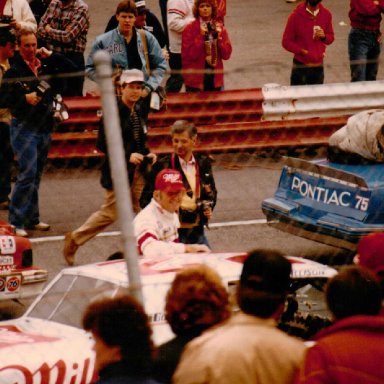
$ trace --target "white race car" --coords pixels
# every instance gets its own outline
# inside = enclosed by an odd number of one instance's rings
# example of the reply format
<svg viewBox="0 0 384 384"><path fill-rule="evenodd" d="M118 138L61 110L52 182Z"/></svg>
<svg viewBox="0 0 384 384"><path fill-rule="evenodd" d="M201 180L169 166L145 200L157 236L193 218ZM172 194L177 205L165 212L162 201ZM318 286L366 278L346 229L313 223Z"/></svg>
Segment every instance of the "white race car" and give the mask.
<svg viewBox="0 0 384 384"><path fill-rule="evenodd" d="M127 287L128 281L125 260L116 260L65 269L59 273L36 299L22 317L0 323L0 384L84 384L92 382L94 375L94 356L90 334L81 329L81 317L86 305L101 295L113 295ZM141 281L145 308L150 318L153 327L155 344L159 344L173 337L172 331L165 320L164 311L165 297L176 271L187 266L205 263L212 267L219 273L229 290L235 287L240 275L245 253L227 253L213 254L185 254L159 258L140 260ZM297 297L305 302L303 309L307 307L308 298L307 294L309 283L319 286L330 277L337 273L334 269L306 259L289 257L292 264L292 291L302 291Z"/></svg>

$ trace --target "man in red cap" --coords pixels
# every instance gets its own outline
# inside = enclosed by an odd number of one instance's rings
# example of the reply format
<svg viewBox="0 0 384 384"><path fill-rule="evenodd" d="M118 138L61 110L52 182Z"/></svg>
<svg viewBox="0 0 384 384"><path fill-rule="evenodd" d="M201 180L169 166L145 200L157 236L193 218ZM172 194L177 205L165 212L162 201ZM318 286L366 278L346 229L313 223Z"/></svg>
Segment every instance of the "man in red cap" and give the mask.
<svg viewBox="0 0 384 384"><path fill-rule="evenodd" d="M137 215L134 221L135 235L136 235L139 252L145 256L159 256L168 254L198 252L210 252L210 250L205 244L184 244L179 242L178 229L180 225L178 214L179 209L185 189L180 172L174 169L166 168L157 174L155 181L155 188L151 202Z"/></svg>

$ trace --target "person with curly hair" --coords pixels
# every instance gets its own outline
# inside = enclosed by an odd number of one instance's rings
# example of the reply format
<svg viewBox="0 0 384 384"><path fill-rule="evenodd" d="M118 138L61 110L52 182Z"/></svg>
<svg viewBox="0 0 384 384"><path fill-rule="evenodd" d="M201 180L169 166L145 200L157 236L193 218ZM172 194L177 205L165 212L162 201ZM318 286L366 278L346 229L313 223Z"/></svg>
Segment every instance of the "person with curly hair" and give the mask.
<svg viewBox="0 0 384 384"><path fill-rule="evenodd" d="M94 339L95 363L95 369L99 376L97 384L117 384L121 383L142 384L154 384L158 383L150 378L150 374L154 349L151 337L152 333L148 318L142 305L132 297L125 294L113 297L105 297L90 303L83 314L82 323L84 329L91 332Z"/></svg>
<svg viewBox="0 0 384 384"><path fill-rule="evenodd" d="M198 336L207 329L229 318L231 313L229 295L218 274L210 267L206 265L196 265L198 266L189 267L178 272L166 296L165 317L176 336L172 339L159 347L155 363L154 377L159 381L165 383L170 383L184 347L189 341Z"/></svg>
<svg viewBox="0 0 384 384"><path fill-rule="evenodd" d="M208 91L219 91L223 89L224 85L223 60L228 60L232 52L232 46L226 29L221 20L217 18L218 9L216 0L195 0L193 7L193 13L195 20L185 27L182 36L182 42L181 53L183 76L187 92Z"/></svg>

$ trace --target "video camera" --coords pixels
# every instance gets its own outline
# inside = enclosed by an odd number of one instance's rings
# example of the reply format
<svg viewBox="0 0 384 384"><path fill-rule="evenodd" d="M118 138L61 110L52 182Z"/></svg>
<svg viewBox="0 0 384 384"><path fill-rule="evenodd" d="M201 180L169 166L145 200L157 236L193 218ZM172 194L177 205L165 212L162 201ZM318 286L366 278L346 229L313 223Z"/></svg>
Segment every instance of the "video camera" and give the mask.
<svg viewBox="0 0 384 384"><path fill-rule="evenodd" d="M13 20L13 16L9 15L0 15L0 24L9 25Z"/></svg>

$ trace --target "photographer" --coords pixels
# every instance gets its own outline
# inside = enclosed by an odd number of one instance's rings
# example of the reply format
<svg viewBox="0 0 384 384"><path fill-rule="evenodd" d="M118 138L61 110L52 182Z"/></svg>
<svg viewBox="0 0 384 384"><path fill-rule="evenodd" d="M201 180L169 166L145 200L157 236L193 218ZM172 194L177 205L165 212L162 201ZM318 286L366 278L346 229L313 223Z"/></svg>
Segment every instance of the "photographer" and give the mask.
<svg viewBox="0 0 384 384"><path fill-rule="evenodd" d="M209 245L208 241L205 235L204 227L212 216L213 209L216 203L217 193L210 160L204 155L193 153L197 140L197 130L194 124L184 120L178 120L171 126L171 135L174 153L166 156L160 160L155 164L149 177L140 200L141 207L144 208L151 200L155 186L155 179L157 174L164 168L170 168L178 170L181 174L186 192L183 197L179 211L179 218L181 226L179 229L179 237L181 242L187 244L204 244Z"/></svg>
<svg viewBox="0 0 384 384"><path fill-rule="evenodd" d="M6 0L4 1L0 1L0 26L9 28L17 31L21 29L28 28L34 31L36 31L37 26L35 18L29 4L27 0Z"/></svg>
<svg viewBox="0 0 384 384"><path fill-rule="evenodd" d="M139 105L137 103L141 96L144 83L144 73L137 69L124 70L120 76L121 96L118 100L118 105L121 128L129 181L131 186L132 204L135 213L140 211L139 199L145 183L145 177L148 169L157 159L155 154L149 152L146 135L140 117ZM73 265L75 260L75 254L78 248L103 230L117 219L116 202L110 170L103 122L101 120L97 146L105 155L104 162L101 173L101 183L105 190L105 199L104 203L99 210L91 215L82 226L72 232L67 233L65 237L64 252L64 257L68 265Z"/></svg>
<svg viewBox="0 0 384 384"><path fill-rule="evenodd" d="M182 44L181 53L183 76L187 92L210 91L221 91L224 87L223 60L228 60L232 52L232 46L227 31L222 23L217 20L217 5L216 0L195 0L193 8L193 14L196 19L184 29L182 36Z"/></svg>
<svg viewBox="0 0 384 384"><path fill-rule="evenodd" d="M61 63L60 58L52 54L44 58L37 58L37 40L35 32L31 29L20 29L17 38L19 49L19 55L16 55L10 69L5 73L0 93L0 107L9 108L13 117L11 121L11 144L18 163L19 172L12 196L9 208L9 222L15 226L17 235L27 237L26 229L47 231L51 227L47 224L40 222L38 200L38 194L41 177L48 153L51 140L51 131L54 123L53 108L54 93L50 85L42 79L44 75L52 74Z"/></svg>

